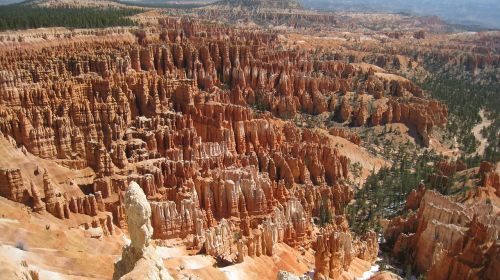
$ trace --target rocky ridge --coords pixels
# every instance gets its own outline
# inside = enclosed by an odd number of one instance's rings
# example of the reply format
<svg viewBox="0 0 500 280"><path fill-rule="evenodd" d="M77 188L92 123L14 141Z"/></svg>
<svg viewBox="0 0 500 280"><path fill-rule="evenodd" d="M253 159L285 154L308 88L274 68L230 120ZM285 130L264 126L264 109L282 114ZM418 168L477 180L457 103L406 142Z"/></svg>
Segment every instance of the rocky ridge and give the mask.
<svg viewBox="0 0 500 280"><path fill-rule="evenodd" d="M430 279L495 279L498 271L498 261L500 257L498 238L500 223L498 209L490 203L474 202L473 196L469 201L462 203L456 201L451 197L444 196L420 186L419 191L413 191L408 198L406 208L417 211L409 214L406 218L398 217L390 221L384 235L387 242L392 249L392 253L405 263L410 265Z"/></svg>
<svg viewBox="0 0 500 280"><path fill-rule="evenodd" d="M240 6L248 8L257 9L261 9L265 8L270 9L270 8L277 9L297 9L302 7L299 1L295 0L271 0L267 1L261 0L223 0L221 1L217 1L212 5L225 5L233 7L237 7Z"/></svg>

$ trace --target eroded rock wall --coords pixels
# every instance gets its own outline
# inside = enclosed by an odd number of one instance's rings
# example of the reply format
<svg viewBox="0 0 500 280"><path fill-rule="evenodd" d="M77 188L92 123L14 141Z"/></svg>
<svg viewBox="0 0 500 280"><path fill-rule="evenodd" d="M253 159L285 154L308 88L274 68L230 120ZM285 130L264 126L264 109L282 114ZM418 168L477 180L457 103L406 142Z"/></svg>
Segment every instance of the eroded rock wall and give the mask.
<svg viewBox="0 0 500 280"><path fill-rule="evenodd" d="M496 269L499 255L498 246L498 238L500 230L500 219L491 204L468 203L463 204L422 187L418 190L420 194L413 194L412 197L422 197L417 204L418 210L406 218L398 217L390 221L385 233L385 238L392 247L392 252L402 260L430 279L493 279L497 277L493 273Z"/></svg>

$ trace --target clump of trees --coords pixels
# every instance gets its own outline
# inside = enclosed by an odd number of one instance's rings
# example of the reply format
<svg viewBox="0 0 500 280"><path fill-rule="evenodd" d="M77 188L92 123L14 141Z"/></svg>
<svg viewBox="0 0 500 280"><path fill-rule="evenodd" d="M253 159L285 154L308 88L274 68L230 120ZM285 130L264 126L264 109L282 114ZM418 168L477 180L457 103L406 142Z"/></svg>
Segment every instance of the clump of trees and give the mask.
<svg viewBox="0 0 500 280"><path fill-rule="evenodd" d="M322 198L319 209L318 221L317 223L320 227L324 227L326 225L331 223L332 221L332 214L329 207L328 206L328 202L327 198Z"/></svg>
<svg viewBox="0 0 500 280"><path fill-rule="evenodd" d="M346 211L350 226L353 231L359 234L363 234L368 230L373 230L382 231L379 222L381 218L389 219L401 214L405 204L407 197L412 190L418 186L421 182L426 180L430 174L434 172L432 167L428 162L437 162L440 158L435 153L426 150L419 154L417 150L409 150L402 146L397 153L396 160L392 166L382 168L377 172L373 172L367 179L363 187L356 193L354 202L348 206ZM447 184L435 186L437 190L443 193L448 193L451 191L452 179Z"/></svg>
<svg viewBox="0 0 500 280"><path fill-rule="evenodd" d="M127 17L142 12L138 9L92 8L59 8L37 7L24 4L15 4L11 5L0 6L0 30L8 30L50 27L88 28L100 28L118 26L131 26L136 23Z"/></svg>
<svg viewBox="0 0 500 280"><path fill-rule="evenodd" d="M500 100L498 83L477 83L466 77L462 78L453 77L452 75L441 71L443 65L427 65L428 68L434 70L434 75L428 78L419 85L428 92L432 97L443 102L448 106L449 112L449 119L446 129L448 140L457 139L461 149L466 155L466 157L471 157L468 164L472 167L479 163L481 159L472 158L472 154L475 154L479 144L472 132L472 128L481 121L479 114L481 108L485 110L487 118L492 121L492 125L486 128L483 133L489 141L484 155L484 159L490 161L495 162L500 160L500 145L499 141L500 121Z"/></svg>
<svg viewBox="0 0 500 280"><path fill-rule="evenodd" d="M488 144L486 147L484 155L484 159L491 162L496 162L500 161L500 111L498 110L499 106L496 111L487 113L488 119L492 120L491 125L483 129L482 133L487 140Z"/></svg>

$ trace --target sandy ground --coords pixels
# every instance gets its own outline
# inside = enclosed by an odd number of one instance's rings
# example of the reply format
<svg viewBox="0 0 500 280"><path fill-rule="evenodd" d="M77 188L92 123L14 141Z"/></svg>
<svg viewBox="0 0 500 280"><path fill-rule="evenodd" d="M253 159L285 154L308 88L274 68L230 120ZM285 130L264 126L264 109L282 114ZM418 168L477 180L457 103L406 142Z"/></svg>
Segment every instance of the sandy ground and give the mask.
<svg viewBox="0 0 500 280"><path fill-rule="evenodd" d="M41 279L110 279L113 272L113 263L119 257L123 243L121 230L116 228L117 235L100 239L91 238L92 232L81 228L81 224L89 221L90 217L85 215L72 213L71 219L61 220L46 212L40 214L32 212L30 207L0 197L0 279L12 279L11 271L21 267L20 262L25 262L30 270L38 271ZM20 168L25 185L29 186L33 180L43 198L43 170L48 170L51 179L56 189L78 197L84 195L77 184L69 185L70 179L83 182L92 181L93 173L91 169L77 170L70 170L51 161L38 158L16 146L6 138L0 136L0 168Z"/></svg>
<svg viewBox="0 0 500 280"><path fill-rule="evenodd" d="M284 43L288 44L289 47L299 47L305 49L313 49L319 47L339 47L342 42L346 40L345 38L341 37L334 36L324 37L312 36L300 34L288 34L286 36L281 34L278 38Z"/></svg>
<svg viewBox="0 0 500 280"><path fill-rule="evenodd" d="M382 68L373 64L371 64L364 62L360 62L358 63L351 63L351 64L356 70L360 70L364 72L368 72L370 69L371 68L374 72L379 73L385 73L386 71Z"/></svg>
<svg viewBox="0 0 500 280"><path fill-rule="evenodd" d="M18 49L35 50L45 48L61 46L73 44L79 44L97 42L103 43L106 42L120 42L130 43L135 41L134 35L128 31L134 27L113 27L98 29L71 29L60 27L53 27L51 28L42 28L0 32L0 53L10 51L14 49Z"/></svg>
<svg viewBox="0 0 500 280"><path fill-rule="evenodd" d="M322 129L317 129L330 139L331 145L338 147L341 154L349 158L352 164L359 163L361 166L361 173L359 178L353 178L355 183L362 184L371 173L373 170L378 171L382 167L386 166L390 166L390 162L380 157L377 157L370 153L363 147L357 145L343 138L331 135L326 131Z"/></svg>
<svg viewBox="0 0 500 280"><path fill-rule="evenodd" d="M72 170L59 165L52 161L39 158L25 151L20 147L16 147L13 143L13 138L10 142L7 138L0 136L0 167L5 168L20 168L23 180L25 185L30 186L30 181L33 181L38 188L40 195L44 198L43 187L43 176L44 170L47 170L54 185L61 192L66 192L70 195L79 196L83 196L83 192L78 188L77 184L82 183L90 183L93 181L94 173L90 167L82 170ZM70 181L73 181L75 184L71 186Z"/></svg>
<svg viewBox="0 0 500 280"><path fill-rule="evenodd" d="M484 110L480 110L479 114L481 118L481 122L475 126L472 130L472 132L475 137L480 143L477 149L477 154L479 155L483 155L487 144L488 144L487 139L482 136L481 131L483 128L488 127L491 125L492 121L486 118Z"/></svg>
<svg viewBox="0 0 500 280"><path fill-rule="evenodd" d="M277 253L272 257L267 256L253 257L246 257L243 263L231 265L226 267L216 267L214 259L205 255L188 255L183 247L179 247L173 248L157 247L157 251L164 260L165 265L172 276L176 279L195 279L214 280L225 279L229 280L236 279L241 280L268 279L276 279L277 273L281 270L292 272L297 275L313 275L314 267L314 258L313 251L309 250L302 254L285 244L278 244L276 248ZM360 277L369 276L374 268L370 263L356 258L351 264L348 272L343 272L342 279L356 279Z"/></svg>
<svg viewBox="0 0 500 280"><path fill-rule="evenodd" d="M430 148L431 148L436 152L444 156L448 156L453 159L454 159L458 158L461 154L458 143L456 137L454 137L453 142L454 143L451 149L447 147L438 140L432 137L430 139Z"/></svg>
<svg viewBox="0 0 500 280"><path fill-rule="evenodd" d="M113 263L120 255L123 242L122 235L119 230L117 235L100 239L90 238L90 232L77 227L77 220L60 220L47 213L41 214L31 213L27 207L0 197L0 253L0 279L9 279L9 265L14 266L24 261L28 264L29 269L38 271L41 279L110 279L113 272Z"/></svg>
<svg viewBox="0 0 500 280"><path fill-rule="evenodd" d="M176 279L188 279L191 277L210 280L221 279L274 279L280 270L287 270L299 275L310 272L314 269L314 258L312 251L308 251L303 254L285 244L278 244L276 248L276 254L272 257L267 256L253 257L246 257L243 263L222 267L217 267L213 258L206 255L190 255L188 251L182 246L178 246L170 248L158 246L156 250L164 260L165 265L172 276Z"/></svg>

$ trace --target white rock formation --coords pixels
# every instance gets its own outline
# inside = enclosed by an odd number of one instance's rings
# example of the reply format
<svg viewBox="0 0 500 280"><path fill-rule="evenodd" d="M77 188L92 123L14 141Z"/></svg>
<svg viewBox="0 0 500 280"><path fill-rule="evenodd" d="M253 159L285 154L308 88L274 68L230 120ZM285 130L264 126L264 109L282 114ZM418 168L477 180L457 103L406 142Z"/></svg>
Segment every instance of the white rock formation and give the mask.
<svg viewBox="0 0 500 280"><path fill-rule="evenodd" d="M277 280L310 280L312 279L308 276L298 276L292 273L285 271L279 271L277 276Z"/></svg>
<svg viewBox="0 0 500 280"><path fill-rule="evenodd" d="M146 196L140 186L135 182L131 182L125 196L125 209L127 217L127 221L131 244L124 246L121 260L115 263L115 269L113 279L128 280L137 279L160 280L169 280L173 279L164 266L162 260L157 254L154 248L150 243L151 238L153 234L153 229L150 222L151 214L151 208Z"/></svg>

